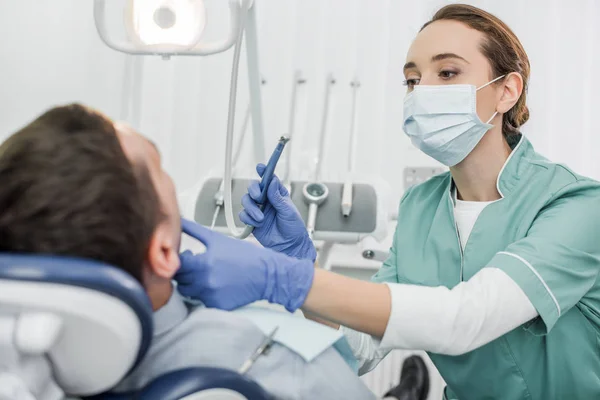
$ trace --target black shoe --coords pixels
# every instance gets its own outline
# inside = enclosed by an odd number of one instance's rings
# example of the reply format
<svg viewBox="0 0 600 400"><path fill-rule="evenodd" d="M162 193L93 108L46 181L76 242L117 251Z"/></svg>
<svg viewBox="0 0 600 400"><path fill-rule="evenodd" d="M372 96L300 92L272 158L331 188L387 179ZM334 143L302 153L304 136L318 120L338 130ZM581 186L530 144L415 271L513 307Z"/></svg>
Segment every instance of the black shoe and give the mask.
<svg viewBox="0 0 600 400"><path fill-rule="evenodd" d="M420 356L414 355L407 358L403 363L400 378L400 383L395 387L389 390L384 397L393 397L399 400L426 400L429 392L429 374L424 360Z"/></svg>

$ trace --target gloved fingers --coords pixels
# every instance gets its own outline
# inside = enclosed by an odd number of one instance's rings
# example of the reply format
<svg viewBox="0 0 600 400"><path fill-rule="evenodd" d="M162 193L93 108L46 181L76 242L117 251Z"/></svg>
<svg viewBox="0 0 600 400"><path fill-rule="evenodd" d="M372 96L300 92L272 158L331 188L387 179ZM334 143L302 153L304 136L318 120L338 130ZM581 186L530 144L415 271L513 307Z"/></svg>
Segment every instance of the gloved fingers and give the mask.
<svg viewBox="0 0 600 400"><path fill-rule="evenodd" d="M189 250L187 250L179 254L180 262L180 268L176 271L175 276L175 280L180 281L176 278L181 278L184 280L195 272L194 257L196 256Z"/></svg>
<svg viewBox="0 0 600 400"><path fill-rule="evenodd" d="M261 195L261 191L259 182L257 181L252 181L252 182L248 187L248 193L251 199L255 201L255 202L259 200Z"/></svg>
<svg viewBox="0 0 600 400"><path fill-rule="evenodd" d="M259 181L254 181L248 188L251 196L255 201L259 199L261 194L260 185ZM279 183L277 185L280 191L282 196L288 196L289 194L287 190L281 183L277 175L273 175L273 179L271 182L272 185L275 180ZM258 164L256 168L259 175L262 179L262 177L266 168L265 164Z"/></svg>
<svg viewBox="0 0 600 400"><path fill-rule="evenodd" d="M174 275L173 279L177 282L179 287L183 287L193 285L194 281L194 276L193 272L179 269L181 270Z"/></svg>
<svg viewBox="0 0 600 400"><path fill-rule="evenodd" d="M242 198L241 202L245 212L252 219L257 222L262 222L264 219L264 215L253 199L251 198L249 194L245 194Z"/></svg>
<svg viewBox="0 0 600 400"><path fill-rule="evenodd" d="M266 165L262 163L258 163L256 167L256 170L259 176L262 178L263 175L266 168Z"/></svg>
<svg viewBox="0 0 600 400"><path fill-rule="evenodd" d="M188 262L194 254L193 253L191 250L185 250L185 251L179 254L180 261L182 266L185 265L187 265Z"/></svg>
<svg viewBox="0 0 600 400"><path fill-rule="evenodd" d="M177 291L183 296L195 300L201 300L204 304L204 294L205 292L202 287L193 284L179 284L178 280Z"/></svg>
<svg viewBox="0 0 600 400"><path fill-rule="evenodd" d="M287 188L282 184L281 183L279 187L279 191L281 195L281 196L286 197L290 196L290 194Z"/></svg>
<svg viewBox="0 0 600 400"><path fill-rule="evenodd" d="M204 244L208 248L214 237L215 233L209 229L195 222L183 218L181 219L182 231L188 235L198 240Z"/></svg>
<svg viewBox="0 0 600 400"><path fill-rule="evenodd" d="M242 222L247 225L251 226L255 228L259 228L263 225L263 221L259 222L254 219L248 214L246 210L242 210L239 214L239 217Z"/></svg>
<svg viewBox="0 0 600 400"><path fill-rule="evenodd" d="M181 264L180 268L175 272L174 279L181 285L190 285L195 283L202 279L203 272L203 268L206 264L207 253L195 254L188 250L187 250L179 255Z"/></svg>
<svg viewBox="0 0 600 400"><path fill-rule="evenodd" d="M289 194L287 190L283 186L280 181L278 177L274 176L272 181L268 189L267 193L267 197L269 202L275 209L279 213L289 211L290 205L285 201Z"/></svg>

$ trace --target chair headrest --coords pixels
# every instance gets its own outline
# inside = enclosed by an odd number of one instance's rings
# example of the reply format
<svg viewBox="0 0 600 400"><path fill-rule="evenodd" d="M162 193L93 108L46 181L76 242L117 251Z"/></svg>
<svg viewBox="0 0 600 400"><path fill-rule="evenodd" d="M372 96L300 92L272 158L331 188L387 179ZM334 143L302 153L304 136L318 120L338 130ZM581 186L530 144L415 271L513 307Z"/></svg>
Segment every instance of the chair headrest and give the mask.
<svg viewBox="0 0 600 400"><path fill-rule="evenodd" d="M74 395L89 395L110 389L143 358L150 344L153 329L152 308L150 301L140 283L123 270L94 261L45 255L0 254L0 314L18 315L30 312L48 312L61 318L62 322L58 339L48 354L54 368L55 379L65 392Z"/></svg>

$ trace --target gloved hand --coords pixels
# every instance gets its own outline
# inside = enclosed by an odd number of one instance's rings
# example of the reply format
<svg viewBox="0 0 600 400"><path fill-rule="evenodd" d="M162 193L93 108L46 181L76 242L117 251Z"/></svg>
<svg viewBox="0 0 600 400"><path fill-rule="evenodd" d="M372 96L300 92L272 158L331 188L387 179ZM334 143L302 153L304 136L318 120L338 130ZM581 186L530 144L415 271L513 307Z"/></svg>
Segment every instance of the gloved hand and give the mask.
<svg viewBox="0 0 600 400"><path fill-rule="evenodd" d="M206 247L206 253L194 254L187 250L180 255L181 266L174 278L178 283L178 290L183 295L203 302L206 306L227 310L231 310L259 300L264 300L283 305L288 311L293 312L303 304L311 287L314 275L314 266L310 260L301 260L243 241L232 238L210 230L194 222L182 219L182 231L202 242Z"/></svg>
<svg viewBox="0 0 600 400"><path fill-rule="evenodd" d="M281 183L277 176L274 176L267 190L267 197L268 201L263 211L260 210L256 202L261 193L258 181L253 182L248 189L248 193L242 197L242 206L244 207L239 216L242 222L255 228L253 233L256 238L263 246L299 259L309 259L315 263L317 252L309 237L304 223L287 190ZM257 164L257 173L262 177L265 169L265 164Z"/></svg>

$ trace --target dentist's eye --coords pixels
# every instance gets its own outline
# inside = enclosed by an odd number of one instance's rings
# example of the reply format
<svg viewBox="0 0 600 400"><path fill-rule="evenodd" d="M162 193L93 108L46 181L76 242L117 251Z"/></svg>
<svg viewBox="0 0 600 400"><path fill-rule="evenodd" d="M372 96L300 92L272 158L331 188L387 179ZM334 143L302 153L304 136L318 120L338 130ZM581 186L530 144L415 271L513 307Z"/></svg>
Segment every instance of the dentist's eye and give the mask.
<svg viewBox="0 0 600 400"><path fill-rule="evenodd" d="M438 76L442 79L445 80L449 80L453 78L459 74L459 72L446 70L441 70Z"/></svg>
<svg viewBox="0 0 600 400"><path fill-rule="evenodd" d="M420 80L421 79L407 79L403 81L403 85L408 87L409 89L413 89L414 87L415 86L419 84Z"/></svg>

